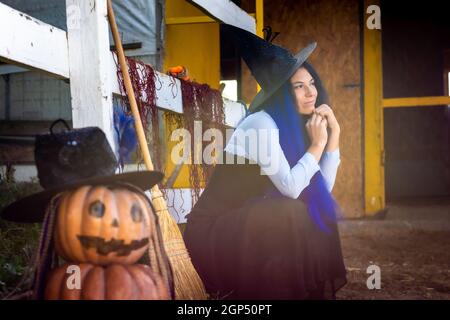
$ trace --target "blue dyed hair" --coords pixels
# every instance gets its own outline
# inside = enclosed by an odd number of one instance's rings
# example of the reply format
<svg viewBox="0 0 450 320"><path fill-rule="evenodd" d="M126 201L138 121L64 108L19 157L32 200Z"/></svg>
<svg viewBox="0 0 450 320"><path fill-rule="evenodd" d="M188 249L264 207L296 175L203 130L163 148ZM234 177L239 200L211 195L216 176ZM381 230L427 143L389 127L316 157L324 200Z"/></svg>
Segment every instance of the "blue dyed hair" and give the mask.
<svg viewBox="0 0 450 320"><path fill-rule="evenodd" d="M289 80L284 83L282 87L263 104L262 109L266 111L274 120L279 130L279 134L280 144L291 169L305 153L310 145L310 140L305 127L308 118L298 112ZM324 178L319 170L312 178L309 185L302 191L298 199L306 204L309 213L314 222L325 232L331 232L327 224L336 222L342 215L340 208L328 190ZM303 65L310 73L314 79L318 92L318 96L316 100L316 107L328 101L327 95L317 74L310 64L304 63ZM283 195L274 187L268 191L268 195L272 197L282 197Z"/></svg>

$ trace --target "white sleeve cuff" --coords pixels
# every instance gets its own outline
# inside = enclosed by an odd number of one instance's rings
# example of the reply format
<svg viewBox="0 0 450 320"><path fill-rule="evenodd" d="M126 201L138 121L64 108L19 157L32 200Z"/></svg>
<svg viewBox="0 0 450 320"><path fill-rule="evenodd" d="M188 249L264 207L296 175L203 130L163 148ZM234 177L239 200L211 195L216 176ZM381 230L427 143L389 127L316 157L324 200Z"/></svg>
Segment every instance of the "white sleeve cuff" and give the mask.
<svg viewBox="0 0 450 320"><path fill-rule="evenodd" d="M322 162L333 163L337 165L341 162L340 157L340 152L339 148L335 150L330 152L331 151L327 151L323 153L322 158L320 162Z"/></svg>
<svg viewBox="0 0 450 320"><path fill-rule="evenodd" d="M335 150L330 152L324 152L321 160L320 161L320 165L322 174L327 185L328 190L331 192L333 188L335 181L338 168L341 161L340 158L340 153L339 148Z"/></svg>

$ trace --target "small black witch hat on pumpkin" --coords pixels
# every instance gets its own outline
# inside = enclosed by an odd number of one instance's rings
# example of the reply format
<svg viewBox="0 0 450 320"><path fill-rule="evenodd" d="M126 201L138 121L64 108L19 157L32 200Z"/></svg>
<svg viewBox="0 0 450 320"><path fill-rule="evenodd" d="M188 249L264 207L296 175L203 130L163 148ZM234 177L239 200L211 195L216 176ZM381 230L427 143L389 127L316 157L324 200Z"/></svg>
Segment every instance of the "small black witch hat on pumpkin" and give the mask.
<svg viewBox="0 0 450 320"><path fill-rule="evenodd" d="M117 182L129 183L143 190L147 190L162 180L163 174L158 171L143 171L114 174L118 167L118 161L103 131L97 127L88 127L71 130L64 120L59 119L51 125L49 134L37 135L35 142L35 160L39 181L44 190L21 199L4 208L0 214L1 218L12 221L30 223L41 222L44 216L46 207L55 194L84 185L105 185ZM59 123L63 123L68 130L61 132L54 132L54 126Z"/></svg>
<svg viewBox="0 0 450 320"><path fill-rule="evenodd" d="M269 36L263 39L252 33L240 28L226 24L222 24L221 29L227 38L231 40L238 49L243 59L248 66L252 74L261 87L261 89L252 101L248 110L251 113L260 109L263 103L275 93L296 71L307 59L317 46L317 42L312 42L298 53L294 55L284 48L271 43L277 34L272 38L270 34L272 30L268 29Z"/></svg>

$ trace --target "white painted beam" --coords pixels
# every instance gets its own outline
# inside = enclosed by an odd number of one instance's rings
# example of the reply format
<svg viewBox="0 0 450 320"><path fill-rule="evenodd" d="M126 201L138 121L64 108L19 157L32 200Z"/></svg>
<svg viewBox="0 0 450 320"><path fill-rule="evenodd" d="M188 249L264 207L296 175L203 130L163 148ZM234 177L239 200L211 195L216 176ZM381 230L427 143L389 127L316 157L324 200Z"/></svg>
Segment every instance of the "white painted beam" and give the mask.
<svg viewBox="0 0 450 320"><path fill-rule="evenodd" d="M53 76L60 78L68 78L69 72L67 36L66 32L27 15L10 7L5 5L0 2L0 59L24 67L43 71Z"/></svg>
<svg viewBox="0 0 450 320"><path fill-rule="evenodd" d="M195 5L216 19L220 21L243 29L255 34L256 32L256 23L255 19L248 14L231 1L229 0L187 0L191 3Z"/></svg>
<svg viewBox="0 0 450 320"><path fill-rule="evenodd" d="M241 119L245 117L246 113L247 106L243 103L230 100L223 98L224 108L225 117L225 121L226 125L231 126L229 127L235 128Z"/></svg>
<svg viewBox="0 0 450 320"><path fill-rule="evenodd" d="M111 146L117 151L114 136L112 99L112 83L117 78L111 78L109 31L109 26L107 18L107 11L106 0L66 0L68 23L68 39L72 114L73 126L76 128L90 126L97 126L104 131Z"/></svg>

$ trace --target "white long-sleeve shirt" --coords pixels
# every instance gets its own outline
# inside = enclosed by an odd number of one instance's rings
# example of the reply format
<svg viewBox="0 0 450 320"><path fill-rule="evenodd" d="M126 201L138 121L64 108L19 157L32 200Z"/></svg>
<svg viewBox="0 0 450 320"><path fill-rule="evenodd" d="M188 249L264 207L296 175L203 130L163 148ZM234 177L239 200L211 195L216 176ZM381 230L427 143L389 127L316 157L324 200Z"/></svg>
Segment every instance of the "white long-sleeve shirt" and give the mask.
<svg viewBox="0 0 450 320"><path fill-rule="evenodd" d="M281 193L286 196L295 199L299 196L303 189L309 185L311 179L318 170L320 170L325 180L327 187L330 192L333 188L335 181L338 167L341 162L339 148L331 152L326 151L323 153L319 163L311 153L307 152L298 160L297 164L291 168L284 154L279 141L279 131L275 122L269 114L263 110L248 115L237 127L230 138L227 145L224 150L232 154L247 158L253 163L257 163L261 168L261 174L266 174Z"/></svg>

